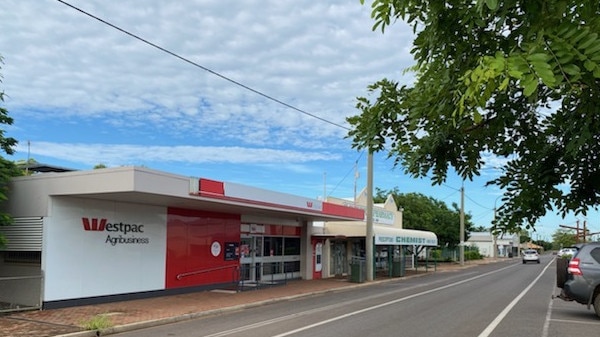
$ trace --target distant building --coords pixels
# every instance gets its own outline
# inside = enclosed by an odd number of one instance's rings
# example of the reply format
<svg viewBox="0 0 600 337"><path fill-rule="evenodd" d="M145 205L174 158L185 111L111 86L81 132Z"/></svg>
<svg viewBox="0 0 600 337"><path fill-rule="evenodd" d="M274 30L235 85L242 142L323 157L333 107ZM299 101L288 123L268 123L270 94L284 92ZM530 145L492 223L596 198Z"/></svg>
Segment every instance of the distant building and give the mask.
<svg viewBox="0 0 600 337"><path fill-rule="evenodd" d="M33 174L38 173L61 172L67 172L76 171L73 169L52 165L35 162L30 162L28 163L24 163L16 165L21 169L25 171Z"/></svg>
<svg viewBox="0 0 600 337"><path fill-rule="evenodd" d="M496 237L494 242L494 235L490 232L471 232L469 239L464 243L468 246L474 246L478 247L480 254L486 257L494 257L494 243L496 248L496 257L507 257L516 256L519 245L519 236L516 234L503 234Z"/></svg>

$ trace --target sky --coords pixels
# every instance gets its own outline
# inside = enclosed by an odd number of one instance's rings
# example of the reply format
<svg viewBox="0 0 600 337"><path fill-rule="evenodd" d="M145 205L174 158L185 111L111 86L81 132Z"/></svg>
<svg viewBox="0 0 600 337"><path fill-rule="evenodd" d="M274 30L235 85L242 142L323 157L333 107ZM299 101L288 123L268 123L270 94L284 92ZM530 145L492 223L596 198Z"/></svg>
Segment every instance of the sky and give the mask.
<svg viewBox="0 0 600 337"><path fill-rule="evenodd" d="M359 113L355 106L357 97L368 96L367 86L384 77L410 86L414 78L406 69L414 64L410 51L414 36L411 28L399 20L384 32L372 30L370 2L362 6L359 0L295 1L268 0L108 1L4 0L0 17L0 54L3 58L0 88L6 94L4 104L15 123L6 128L5 135L19 140L13 160L33 159L42 163L83 170L102 164L111 167L135 165L181 175L231 182L313 198L327 196L352 197L366 186L366 154L351 147L346 118ZM485 187L485 182L497 176L497 161L490 157L480 178L464 182L452 172L442 186L432 186L431 180L410 178L383 153L374 155L373 186L383 190L397 189L403 193L417 192L445 202L460 204L460 187L465 188L464 207L476 226L490 227L495 208L500 206L501 191L495 187ZM538 223L533 238L549 240L559 225L575 226L577 221L586 221L592 231L600 231L600 218L595 212L587 217L568 215L565 219L551 213Z"/></svg>

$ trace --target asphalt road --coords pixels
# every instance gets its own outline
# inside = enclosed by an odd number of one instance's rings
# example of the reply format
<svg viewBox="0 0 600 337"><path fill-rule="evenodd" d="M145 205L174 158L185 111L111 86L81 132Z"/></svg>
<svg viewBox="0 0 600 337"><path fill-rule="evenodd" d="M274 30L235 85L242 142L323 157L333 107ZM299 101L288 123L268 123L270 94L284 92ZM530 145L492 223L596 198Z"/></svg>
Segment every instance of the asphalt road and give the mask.
<svg viewBox="0 0 600 337"><path fill-rule="evenodd" d="M400 336L457 337L471 336L480 337L535 336L547 337L560 336L597 336L600 329L600 319L583 305L551 298L559 291L555 286L555 265L552 255L542 256L542 263L522 265L520 259L465 269L459 272L435 273L420 277L374 284L355 289L327 293L189 321L115 335L121 337L154 336L175 336L179 337L204 336L269 336L273 337L294 336Z"/></svg>

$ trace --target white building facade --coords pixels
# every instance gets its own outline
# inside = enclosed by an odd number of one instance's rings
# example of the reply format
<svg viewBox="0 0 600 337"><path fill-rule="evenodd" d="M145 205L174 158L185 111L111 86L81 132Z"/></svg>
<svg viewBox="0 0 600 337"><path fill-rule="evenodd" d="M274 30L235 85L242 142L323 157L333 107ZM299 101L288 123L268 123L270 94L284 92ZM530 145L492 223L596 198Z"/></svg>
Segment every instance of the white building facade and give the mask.
<svg viewBox="0 0 600 337"><path fill-rule="evenodd" d="M313 199L208 179L185 177L139 167L116 168L58 173L46 173L14 178L10 185L9 198L3 209L15 218L15 224L1 229L8 239L8 244L0 253L0 301L33 307L52 308L211 289L233 284L269 282L293 278L311 279L314 275L313 252L310 237L314 221L351 221L364 218L363 210Z"/></svg>
<svg viewBox="0 0 600 337"><path fill-rule="evenodd" d="M474 246L478 248L480 254L485 257L509 257L516 256L519 244L519 236L516 234L503 234L495 237L489 232L471 232L469 239L464 243L468 246ZM496 249L496 253L494 256L494 249Z"/></svg>

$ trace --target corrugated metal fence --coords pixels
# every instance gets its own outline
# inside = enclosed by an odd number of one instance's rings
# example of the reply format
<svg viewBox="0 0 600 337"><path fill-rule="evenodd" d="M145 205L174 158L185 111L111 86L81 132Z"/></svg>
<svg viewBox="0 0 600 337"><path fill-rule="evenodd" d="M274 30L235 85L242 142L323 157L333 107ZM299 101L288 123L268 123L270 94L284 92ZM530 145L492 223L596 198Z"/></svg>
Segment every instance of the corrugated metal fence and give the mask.
<svg viewBox="0 0 600 337"><path fill-rule="evenodd" d="M7 244L0 251L0 312L6 312L36 309L41 307L42 301L42 294L43 278L41 267L43 217L20 217L15 219L11 225L0 227L0 231L7 240Z"/></svg>
<svg viewBox="0 0 600 337"><path fill-rule="evenodd" d="M42 251L42 233L43 217L20 217L15 219L11 225L0 227L0 232L4 235L7 240L7 246L2 250L9 251Z"/></svg>

